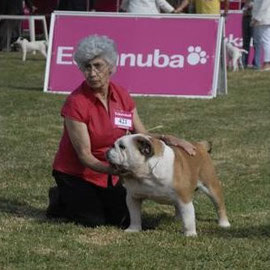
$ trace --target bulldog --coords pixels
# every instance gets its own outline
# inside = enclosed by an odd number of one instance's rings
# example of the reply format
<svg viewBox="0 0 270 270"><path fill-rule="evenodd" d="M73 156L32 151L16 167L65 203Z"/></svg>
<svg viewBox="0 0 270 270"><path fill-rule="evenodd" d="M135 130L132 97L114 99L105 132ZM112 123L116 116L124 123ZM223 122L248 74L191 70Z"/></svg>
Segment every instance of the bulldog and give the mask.
<svg viewBox="0 0 270 270"><path fill-rule="evenodd" d="M47 54L46 55L47 41L43 40L37 41L31 41L31 42L24 38L20 37L13 43L20 46L22 51L22 61L25 61L26 59L27 52L31 52L38 51L46 58Z"/></svg>
<svg viewBox="0 0 270 270"><path fill-rule="evenodd" d="M112 148L108 150L106 157L109 162L119 173L127 192L126 202L130 215L130 226L125 230L128 232L136 232L141 231L142 227L141 222L141 205L144 199L150 199L160 203L170 204L174 205L175 209L176 217L181 217L183 225L183 231L186 236L196 236L195 212L192 200L195 190L198 188L208 195L216 207L219 226L225 228L230 226L226 213L221 184L217 178L212 161L208 152L211 147L209 143L205 142L197 142L192 144L196 147L196 155L192 156L187 153L181 148L167 145L163 141L151 136L142 134L137 134L123 136L117 140Z"/></svg>

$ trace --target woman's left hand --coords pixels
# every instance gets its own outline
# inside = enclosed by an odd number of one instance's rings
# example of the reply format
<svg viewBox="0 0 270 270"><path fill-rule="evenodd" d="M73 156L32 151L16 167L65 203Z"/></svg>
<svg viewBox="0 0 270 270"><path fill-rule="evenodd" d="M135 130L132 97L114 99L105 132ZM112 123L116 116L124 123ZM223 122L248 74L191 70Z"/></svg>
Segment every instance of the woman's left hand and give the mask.
<svg viewBox="0 0 270 270"><path fill-rule="evenodd" d="M180 139L171 135L167 135L165 136L161 136L161 140L162 140L168 145L180 147L184 149L188 154L192 156L196 155L196 147L192 144L189 142L182 139Z"/></svg>

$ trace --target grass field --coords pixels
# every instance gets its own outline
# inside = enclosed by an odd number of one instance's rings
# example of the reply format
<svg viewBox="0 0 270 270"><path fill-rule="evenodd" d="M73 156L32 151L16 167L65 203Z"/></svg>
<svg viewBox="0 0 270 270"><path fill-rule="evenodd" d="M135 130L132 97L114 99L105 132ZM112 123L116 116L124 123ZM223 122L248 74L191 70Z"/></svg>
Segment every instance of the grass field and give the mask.
<svg viewBox="0 0 270 270"><path fill-rule="evenodd" d="M173 218L174 211L172 207L146 202L143 209L143 222L145 231L135 234L129 234L112 227L87 228L69 223L49 221L45 218L45 210L48 202L47 190L54 183L51 174L51 165L62 131L62 120L58 114L66 96L42 93L45 62L40 56L32 56L23 64L20 53L0 53L0 266L0 270L25 269L88 269L92 270L113 269L153 269L158 270L169 269L244 269L265 270L270 268L270 157L269 153L270 139L270 73L251 70L228 74L229 95L209 100L170 99L137 97L136 101L140 115L147 128L163 125L157 132L174 134L189 140L199 140L206 139L213 142L212 156L220 178L223 184L227 208L232 227L226 231L217 227L215 212L211 203L203 194L197 192L194 202L196 211L198 238L185 238L181 233L181 224Z"/></svg>

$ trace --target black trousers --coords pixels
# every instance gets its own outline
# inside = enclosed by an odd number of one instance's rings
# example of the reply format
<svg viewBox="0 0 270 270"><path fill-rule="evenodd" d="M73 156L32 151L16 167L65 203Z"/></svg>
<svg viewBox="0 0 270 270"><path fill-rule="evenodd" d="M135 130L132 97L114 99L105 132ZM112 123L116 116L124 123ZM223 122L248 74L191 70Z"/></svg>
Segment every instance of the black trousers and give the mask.
<svg viewBox="0 0 270 270"><path fill-rule="evenodd" d="M46 213L48 217L58 218L61 217L80 224L93 227L103 225L114 225L125 229L129 224L129 213L126 204L126 190L119 182L116 186L112 186L110 176L108 178L108 187L106 188L99 187L80 178L57 171L54 170L53 173L57 186L50 189L49 194L50 203Z"/></svg>
<svg viewBox="0 0 270 270"><path fill-rule="evenodd" d="M248 54L243 53L243 54L242 58L244 67L246 67L248 66L248 62L250 49L250 45L251 39L253 35L253 27L249 24L251 24L251 21L252 17L247 15L243 15L242 22L242 26L243 44L243 50L244 48L247 52L248 50Z"/></svg>

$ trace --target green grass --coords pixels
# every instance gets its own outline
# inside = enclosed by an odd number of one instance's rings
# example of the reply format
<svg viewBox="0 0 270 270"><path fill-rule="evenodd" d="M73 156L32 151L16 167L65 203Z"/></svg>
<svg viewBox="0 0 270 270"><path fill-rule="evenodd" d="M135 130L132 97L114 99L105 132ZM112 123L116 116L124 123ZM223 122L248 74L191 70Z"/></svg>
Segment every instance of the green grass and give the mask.
<svg viewBox="0 0 270 270"><path fill-rule="evenodd" d="M140 115L147 128L163 125L157 132L173 134L191 140L209 140L213 142L213 151L212 156L223 185L229 218L232 224L231 229L223 230L217 227L215 213L210 200L200 193L196 194L194 202L196 211L198 238L185 238L181 233L181 224L173 218L174 211L172 207L146 202L143 208L143 222L145 230L137 234L129 234L113 227L86 228L69 223L48 221L45 217L45 210L48 202L47 191L54 181L51 175L51 165L62 131L62 120L59 114L65 96L42 93L45 63L41 57L33 55L23 64L20 53L0 53L0 59L0 269L89 269L93 270L108 269L235 269L244 269L265 270L270 268L270 168L269 164L270 128L270 73L251 70L228 74L229 95L209 100L200 100L136 97L136 101Z"/></svg>

